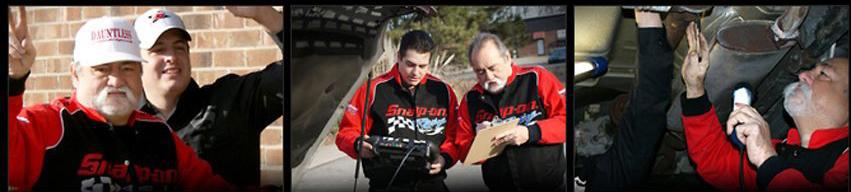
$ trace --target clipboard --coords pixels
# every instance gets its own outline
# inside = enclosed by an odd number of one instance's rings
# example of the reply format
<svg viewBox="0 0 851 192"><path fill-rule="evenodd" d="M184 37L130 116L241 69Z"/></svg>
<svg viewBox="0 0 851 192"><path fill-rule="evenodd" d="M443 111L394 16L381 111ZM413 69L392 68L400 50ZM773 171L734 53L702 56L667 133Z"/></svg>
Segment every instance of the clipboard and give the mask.
<svg viewBox="0 0 851 192"><path fill-rule="evenodd" d="M491 140L497 136L516 127L520 119L515 119L510 121L501 123L501 124L489 127L481 130L477 132L469 152L464 161L464 165L471 165L498 155L501 153L507 144L508 143L492 147L492 145L495 141Z"/></svg>

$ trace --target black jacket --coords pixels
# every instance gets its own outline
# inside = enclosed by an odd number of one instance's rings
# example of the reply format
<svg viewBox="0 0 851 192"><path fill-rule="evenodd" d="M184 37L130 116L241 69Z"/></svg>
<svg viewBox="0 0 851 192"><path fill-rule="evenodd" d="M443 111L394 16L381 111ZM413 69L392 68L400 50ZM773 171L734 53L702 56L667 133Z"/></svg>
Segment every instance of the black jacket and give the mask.
<svg viewBox="0 0 851 192"><path fill-rule="evenodd" d="M241 76L230 74L217 79L214 83L201 87L193 80L181 95L175 110L167 122L184 142L195 150L199 156L210 163L214 171L233 184L241 186L250 185L257 186L260 182L260 135L264 128L283 115L283 73L282 60L266 66L263 70L254 72ZM152 114L160 114L149 102L140 110ZM279 38L283 33L278 33Z"/></svg>
<svg viewBox="0 0 851 192"><path fill-rule="evenodd" d="M469 151L474 138L476 125L486 121L494 123L520 118L518 125L525 125L529 130L529 140L525 144L518 146L508 145L502 153L485 161L482 165L482 174L487 187L495 191L552 191L563 190L566 185L564 180L566 167L564 148L567 128L566 123L566 91L560 81L550 72L540 66L528 67L519 67L512 63L512 72L502 93L496 94L487 93L480 85L476 84L464 97L459 108L460 124L456 137L456 141L461 151L462 162Z"/></svg>
<svg viewBox="0 0 851 192"><path fill-rule="evenodd" d="M668 44L664 28L639 28L638 33L638 75L637 83L629 97L629 103L619 127L612 146L603 154L594 157L591 165L585 169L588 181L586 190L593 191L624 191L643 183L650 172L658 149L666 130L666 113L671 101L671 84L673 77L673 50Z"/></svg>

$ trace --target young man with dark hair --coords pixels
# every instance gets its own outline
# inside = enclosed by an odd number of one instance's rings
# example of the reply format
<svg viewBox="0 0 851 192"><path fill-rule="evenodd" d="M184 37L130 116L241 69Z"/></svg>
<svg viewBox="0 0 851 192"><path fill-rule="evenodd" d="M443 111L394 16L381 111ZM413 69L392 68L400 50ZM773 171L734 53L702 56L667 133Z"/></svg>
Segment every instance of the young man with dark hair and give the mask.
<svg viewBox="0 0 851 192"><path fill-rule="evenodd" d="M446 83L429 74L430 57L435 45L429 33L417 29L402 36L397 57L398 61L390 71L370 81L370 86L361 86L354 95L344 114L336 140L337 147L354 159L359 155L363 159L364 173L370 181L370 191L448 191L443 181L446 177L445 169L451 167L458 157L457 150L453 142L457 118L455 110L457 105L456 97L451 87ZM386 136L411 139L425 140L439 147L440 155L436 155L427 168L429 173L397 172L398 166L425 166L423 165L400 165L400 161L389 160L386 156L377 156L373 146L369 142L359 142L361 133L361 126L364 126L364 139L377 136ZM364 107L364 101L368 98L369 103ZM364 113L368 116L362 121ZM357 149L360 144L360 155Z"/></svg>

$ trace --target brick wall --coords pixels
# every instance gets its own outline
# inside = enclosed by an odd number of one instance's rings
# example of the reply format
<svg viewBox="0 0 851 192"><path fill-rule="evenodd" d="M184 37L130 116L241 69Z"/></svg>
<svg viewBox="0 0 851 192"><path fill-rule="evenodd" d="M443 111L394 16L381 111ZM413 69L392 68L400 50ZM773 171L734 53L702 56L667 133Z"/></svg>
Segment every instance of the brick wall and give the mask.
<svg viewBox="0 0 851 192"><path fill-rule="evenodd" d="M540 56L548 56L553 49L559 47L564 47L565 41L557 39L557 31L553 30L554 31L545 31L543 39L544 39L544 55ZM518 50L518 57L526 57L530 56L532 57L537 56L537 39L532 39L530 42Z"/></svg>
<svg viewBox="0 0 851 192"><path fill-rule="evenodd" d="M193 39L190 43L191 53L192 76L199 84L204 85L212 82L217 78L229 73L244 74L262 69L266 64L282 59L281 53L273 40L258 23L253 20L235 17L221 6L192 7L186 6L167 6L166 8L177 13L183 20ZM27 7L29 30L38 54L30 76L26 84L26 92L24 96L24 106L48 102L56 97L69 96L73 89L71 82L69 69L72 58L75 34L85 21L103 16L110 16L126 18L132 23L135 17L154 7L134 7L130 6L116 7L99 6L101 7ZM280 118L261 133L261 184L282 185L283 171L282 118ZM280 12L283 6L275 6ZM12 8L13 12L17 12L17 8Z"/></svg>

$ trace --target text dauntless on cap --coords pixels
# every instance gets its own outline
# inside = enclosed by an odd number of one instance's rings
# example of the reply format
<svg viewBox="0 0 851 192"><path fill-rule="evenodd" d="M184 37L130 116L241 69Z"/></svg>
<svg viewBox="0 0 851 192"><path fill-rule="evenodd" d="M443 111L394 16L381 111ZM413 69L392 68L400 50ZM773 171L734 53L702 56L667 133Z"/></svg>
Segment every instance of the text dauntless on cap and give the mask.
<svg viewBox="0 0 851 192"><path fill-rule="evenodd" d="M140 54L140 50L138 45L139 41L136 36L135 32L129 22L124 19L112 17L103 17L87 21L78 31L75 38L73 54L73 60L83 66L94 66L113 62L124 61L129 61L144 62Z"/></svg>

